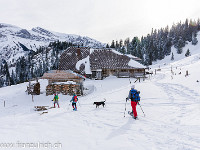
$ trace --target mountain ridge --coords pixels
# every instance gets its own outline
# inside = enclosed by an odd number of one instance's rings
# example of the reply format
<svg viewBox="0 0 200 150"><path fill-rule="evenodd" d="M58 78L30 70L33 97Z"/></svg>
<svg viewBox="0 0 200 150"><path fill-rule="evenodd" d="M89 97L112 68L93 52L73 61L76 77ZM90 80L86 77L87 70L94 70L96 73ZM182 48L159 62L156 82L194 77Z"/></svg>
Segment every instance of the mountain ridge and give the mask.
<svg viewBox="0 0 200 150"><path fill-rule="evenodd" d="M35 27L30 30L25 29L17 26L3 23L0 23L0 58L6 60L11 61L11 59L15 59L15 60L21 56L25 55L25 53L23 47L20 47L22 43L27 49L35 51L41 46L48 46L50 42L59 41L65 42L64 41L72 43L78 45L87 46L85 47L100 48L105 47L105 44L102 43L94 39L84 36L83 36L72 34L61 33L53 31L50 31L46 29L39 27Z"/></svg>

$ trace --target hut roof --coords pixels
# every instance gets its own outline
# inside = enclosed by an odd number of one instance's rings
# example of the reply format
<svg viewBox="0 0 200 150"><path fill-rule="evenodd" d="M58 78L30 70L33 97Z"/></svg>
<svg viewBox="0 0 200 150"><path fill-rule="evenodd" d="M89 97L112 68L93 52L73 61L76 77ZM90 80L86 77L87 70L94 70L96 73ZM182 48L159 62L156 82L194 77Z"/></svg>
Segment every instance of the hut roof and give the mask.
<svg viewBox="0 0 200 150"><path fill-rule="evenodd" d="M66 70L52 70L46 73L43 73L45 74L41 77L44 79L56 79L54 80L59 79L82 79L86 78L84 77L83 76L73 72L74 71Z"/></svg>
<svg viewBox="0 0 200 150"><path fill-rule="evenodd" d="M103 49L101 50L94 50L93 53L90 54L90 62L91 70L101 69L105 68L110 69L129 69L142 68L146 68L143 65L133 60L129 57L118 52L112 49Z"/></svg>
<svg viewBox="0 0 200 150"><path fill-rule="evenodd" d="M136 61L141 61L143 60L139 58L130 54L126 54L127 56Z"/></svg>

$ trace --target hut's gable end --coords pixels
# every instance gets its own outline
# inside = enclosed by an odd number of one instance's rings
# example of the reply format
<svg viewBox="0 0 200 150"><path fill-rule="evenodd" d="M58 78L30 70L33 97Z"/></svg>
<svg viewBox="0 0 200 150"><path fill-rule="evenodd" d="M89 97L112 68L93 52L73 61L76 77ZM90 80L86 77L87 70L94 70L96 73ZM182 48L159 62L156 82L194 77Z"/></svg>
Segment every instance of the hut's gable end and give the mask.
<svg viewBox="0 0 200 150"><path fill-rule="evenodd" d="M89 55L90 51L89 48L83 48L71 47L69 48L61 55L59 63L59 70L68 70L77 71L76 67L76 63L80 60L84 59L85 58Z"/></svg>
<svg viewBox="0 0 200 150"><path fill-rule="evenodd" d="M83 59L78 61L76 64L76 69L81 71L82 74L92 74L91 69L90 58L89 60L90 56L88 55L87 57Z"/></svg>

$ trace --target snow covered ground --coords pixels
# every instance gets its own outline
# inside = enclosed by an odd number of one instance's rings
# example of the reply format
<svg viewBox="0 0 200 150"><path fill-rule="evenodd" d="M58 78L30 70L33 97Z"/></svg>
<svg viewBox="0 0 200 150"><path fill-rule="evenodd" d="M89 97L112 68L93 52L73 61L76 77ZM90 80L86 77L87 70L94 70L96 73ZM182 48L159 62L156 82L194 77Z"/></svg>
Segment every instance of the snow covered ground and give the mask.
<svg viewBox="0 0 200 150"><path fill-rule="evenodd" d="M41 115L42 112L38 112L34 111L34 106L53 106L52 100L54 96L45 96L45 93L39 96L34 96L34 102L32 102L32 97L24 92L28 83L8 87L0 88L0 149L23 149L28 150L32 148L39 149L85 150L128 150L132 149L137 150L200 150L200 143L200 82L199 71L200 61L200 55L196 54L182 60L168 64L160 66L160 71L157 70L155 75L155 69L159 69L157 65L151 67L154 73L151 77L151 75L144 81L134 83L135 79L110 77L103 80L86 80L84 84L87 89L84 96L79 98L78 111L74 112L70 104L71 96L59 95L61 108L57 108L49 109L47 113ZM131 86L130 81L136 85L136 89L141 90L141 105L146 116L144 117L139 105L137 108L139 120L135 120L129 116L126 111L124 118L125 105L125 101ZM106 98L106 107L95 108L94 101L102 101ZM45 92L45 87L47 84L47 80L40 80L42 87L41 91ZM127 110L131 110L130 101L126 103ZM187 70L189 75L185 76Z"/></svg>

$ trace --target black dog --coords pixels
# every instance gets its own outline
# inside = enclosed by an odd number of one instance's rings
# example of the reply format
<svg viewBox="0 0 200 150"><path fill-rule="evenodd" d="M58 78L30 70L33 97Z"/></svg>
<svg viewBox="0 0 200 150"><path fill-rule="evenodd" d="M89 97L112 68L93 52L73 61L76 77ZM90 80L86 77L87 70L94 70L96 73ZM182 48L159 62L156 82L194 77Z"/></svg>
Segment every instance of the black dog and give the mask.
<svg viewBox="0 0 200 150"><path fill-rule="evenodd" d="M95 104L97 109L98 106L98 109L101 104L104 108L105 104L105 101L107 100L99 102L94 102L93 105Z"/></svg>

